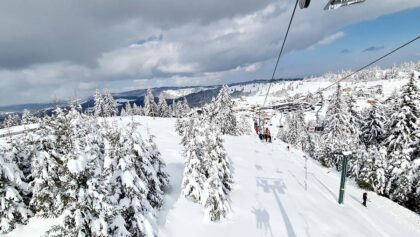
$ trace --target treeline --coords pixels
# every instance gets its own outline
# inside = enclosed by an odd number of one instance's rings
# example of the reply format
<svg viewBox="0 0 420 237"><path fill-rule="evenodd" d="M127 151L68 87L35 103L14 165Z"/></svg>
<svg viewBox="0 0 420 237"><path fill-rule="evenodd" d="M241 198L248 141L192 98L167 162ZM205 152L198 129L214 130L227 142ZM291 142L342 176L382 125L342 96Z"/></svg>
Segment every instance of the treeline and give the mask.
<svg viewBox="0 0 420 237"><path fill-rule="evenodd" d="M39 121L40 130L19 136L12 136L0 144L0 220L0 233L7 233L14 229L17 224L26 224L31 216L50 217L60 217L61 222L50 229L45 236L157 236L155 217L156 212L163 204L163 193L168 184L168 175L165 170L165 165L151 135L143 138L138 131L138 124L133 121L125 127L81 114L81 107L74 103L68 112L57 107L52 117L45 117Z"/></svg>
<svg viewBox="0 0 420 237"><path fill-rule="evenodd" d="M279 138L303 150L326 167L334 167L338 170L342 170L338 153L346 151L352 152L349 162L348 176L355 178L360 187L371 190L413 210L420 214L420 101L420 94L416 79L413 73L408 83L385 100L372 103L370 107L358 112L356 108L356 101L351 93L344 94L339 84L335 93L331 96L325 117L322 123L323 131L319 133L309 133L304 112L296 112L289 115L286 123L286 127L279 132Z"/></svg>
<svg viewBox="0 0 420 237"><path fill-rule="evenodd" d="M190 112L190 108L186 99L176 101L178 102L173 101L169 106L162 92L160 95L158 101L158 103L156 103L153 95L151 90L148 89L144 99L144 107L135 103L132 104L128 102L126 102L120 112L120 114L118 110L118 105L108 90L105 90L102 95L98 89L96 92L94 98L95 105L94 108L94 115L97 117L109 117L116 116L119 114L122 116L130 116L135 115L157 117L177 117L177 118L185 116Z"/></svg>
<svg viewBox="0 0 420 237"><path fill-rule="evenodd" d="M127 116L132 116L137 115L141 116L164 117L168 117L179 118L187 116L191 109L186 98L185 97L181 100L176 101L172 99L172 103L168 105L167 101L162 92L159 96L157 104L151 90L148 89L144 99L144 107L135 103L126 102L119 111L119 105L114 98L109 90L105 89L103 92L96 90L94 97L94 107L83 111L86 115L90 115L98 117ZM21 116L16 113L12 113L6 116L3 122L1 123L0 128L9 128L15 126L38 123L41 118L47 116L47 114L42 112L42 116L36 116L28 110L24 109Z"/></svg>

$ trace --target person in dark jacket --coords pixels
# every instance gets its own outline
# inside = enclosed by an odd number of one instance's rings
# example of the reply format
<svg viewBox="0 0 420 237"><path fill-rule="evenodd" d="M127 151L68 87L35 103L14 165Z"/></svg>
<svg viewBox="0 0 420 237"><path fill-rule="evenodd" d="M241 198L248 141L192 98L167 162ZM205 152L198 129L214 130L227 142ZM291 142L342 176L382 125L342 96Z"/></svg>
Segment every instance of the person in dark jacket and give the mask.
<svg viewBox="0 0 420 237"><path fill-rule="evenodd" d="M258 133L260 140L261 140L265 139L264 138L262 131L259 129L259 135Z"/></svg>
<svg viewBox="0 0 420 237"><path fill-rule="evenodd" d="M367 194L365 191L363 194L363 203L362 204L366 207L367 198Z"/></svg>

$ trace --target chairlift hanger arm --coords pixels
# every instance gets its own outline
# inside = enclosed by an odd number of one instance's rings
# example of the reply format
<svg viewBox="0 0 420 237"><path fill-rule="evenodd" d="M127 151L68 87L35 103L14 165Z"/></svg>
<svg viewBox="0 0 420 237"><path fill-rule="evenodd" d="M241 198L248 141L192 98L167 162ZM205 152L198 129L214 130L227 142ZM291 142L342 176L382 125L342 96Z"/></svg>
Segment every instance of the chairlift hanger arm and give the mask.
<svg viewBox="0 0 420 237"><path fill-rule="evenodd" d="M338 8L347 6L359 3L362 3L366 1L364 0L329 0L325 7L324 6L324 10L333 10ZM311 0L299 0L299 5L301 9L308 8L310 4Z"/></svg>

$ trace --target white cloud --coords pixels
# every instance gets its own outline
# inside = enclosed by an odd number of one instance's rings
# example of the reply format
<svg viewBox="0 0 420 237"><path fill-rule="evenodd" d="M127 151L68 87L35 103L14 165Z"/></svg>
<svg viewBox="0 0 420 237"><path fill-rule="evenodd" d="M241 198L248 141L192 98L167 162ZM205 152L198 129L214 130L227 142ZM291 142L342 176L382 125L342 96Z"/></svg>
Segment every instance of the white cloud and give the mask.
<svg viewBox="0 0 420 237"><path fill-rule="evenodd" d="M5 68L0 63L0 105L16 103L48 101L55 92L63 99L73 95L73 88L79 90L78 95L90 95L95 87L104 87L116 82L123 88L145 87L160 85L192 85L224 83L236 68L243 73L256 73L263 68L263 62L273 59L277 54L290 16L294 1L245 1L250 6L242 6L237 10L232 6L242 1L218 1L219 5L210 0L199 4L194 1L183 0L173 4L173 11L169 11L167 15L160 13L155 3L141 10L144 14L134 13L142 7L107 2L96 11L94 3L90 3L84 12L75 5L67 6L78 14L86 14L78 18L74 16L61 16L49 13L44 17L48 22L34 22L35 26L58 23L50 29L57 29L59 37L53 38L54 33L42 31L48 39L45 44L50 47L43 48L42 53L49 51L57 52L52 62L41 61L27 66L23 64L16 68ZM309 9L297 10L291 31L285 49L285 53L329 44L346 35L341 29L348 25L405 9L420 6L420 2L408 0L385 1L381 0L371 0L358 5L333 11L323 12L324 1L313 1ZM81 31L82 37L75 36L66 38L58 26L65 28L63 22L71 25L70 29L90 25L86 30ZM24 32L9 32L0 24L1 35L13 36L17 40L23 40ZM14 19L19 22L20 14L0 14L0 19L12 24ZM19 59L29 58L30 49L36 50L38 44L34 43ZM6 48L10 45L7 40L0 39L0 48ZM75 49L72 41L80 41L83 47ZM74 55L67 60L63 55L71 54L76 50L78 55ZM146 39L147 43L132 45L142 39ZM37 37L34 32L29 39L36 41ZM69 45L69 51L59 51ZM201 10L196 13L187 7ZM158 35L159 40L148 40ZM52 4L53 9L60 4ZM76 18L76 24L70 21ZM26 42L25 47L31 44Z"/></svg>

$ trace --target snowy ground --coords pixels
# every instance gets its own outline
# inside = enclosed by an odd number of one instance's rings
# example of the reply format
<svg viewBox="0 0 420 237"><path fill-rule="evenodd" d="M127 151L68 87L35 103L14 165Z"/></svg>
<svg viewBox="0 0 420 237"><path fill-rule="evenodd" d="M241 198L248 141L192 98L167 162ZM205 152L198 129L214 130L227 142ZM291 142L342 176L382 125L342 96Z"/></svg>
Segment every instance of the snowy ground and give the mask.
<svg viewBox="0 0 420 237"><path fill-rule="evenodd" d="M409 237L420 236L420 216L388 200L370 192L368 194L370 201L367 208L360 204L363 191L350 182L346 186L345 205L337 205L339 181L339 174L319 166L315 161L308 159L308 190L305 190L304 154L297 150L287 151L286 144L276 141L270 144L260 142L255 135L235 137L225 137L225 146L231 161L235 183L231 196L232 210L227 219L217 223L209 223L204 221L202 207L182 197L180 188L183 172L183 159L181 155L182 148L179 137L174 130L175 119L136 117L143 125L140 129L155 135L157 144L167 165L170 176L171 187L165 198L165 204L158 217L159 236L168 237L247 236L251 237L264 236L312 237L319 236L400 236ZM7 236L39 236L43 229L48 229L52 220L43 223L38 219L33 219L28 226L21 226ZM122 123L130 121L128 117L122 120L115 118Z"/></svg>

